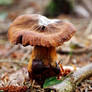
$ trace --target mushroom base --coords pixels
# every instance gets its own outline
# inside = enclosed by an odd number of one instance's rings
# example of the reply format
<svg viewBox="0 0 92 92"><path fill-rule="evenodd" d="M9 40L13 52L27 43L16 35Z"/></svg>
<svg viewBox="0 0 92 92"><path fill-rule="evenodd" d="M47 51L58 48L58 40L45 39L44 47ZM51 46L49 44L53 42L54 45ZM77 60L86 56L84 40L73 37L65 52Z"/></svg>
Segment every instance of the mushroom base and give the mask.
<svg viewBox="0 0 92 92"><path fill-rule="evenodd" d="M57 57L56 53L56 49L53 47L46 48L48 47L35 46L32 52L31 58L28 65L29 76L31 80L35 80L36 84L38 84L42 86L45 80L46 79L53 76L57 76L60 72L60 68L59 67L56 63Z"/></svg>

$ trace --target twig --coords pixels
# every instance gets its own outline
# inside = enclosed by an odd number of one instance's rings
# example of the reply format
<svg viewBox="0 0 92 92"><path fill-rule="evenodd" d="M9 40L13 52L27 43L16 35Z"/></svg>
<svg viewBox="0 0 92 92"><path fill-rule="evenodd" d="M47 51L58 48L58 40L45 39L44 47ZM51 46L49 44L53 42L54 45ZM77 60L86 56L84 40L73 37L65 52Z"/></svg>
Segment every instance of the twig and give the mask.
<svg viewBox="0 0 92 92"><path fill-rule="evenodd" d="M92 0L82 0L82 2L87 10L91 13L89 14L92 14Z"/></svg>
<svg viewBox="0 0 92 92"><path fill-rule="evenodd" d="M67 51L60 49L62 48L58 48L57 50L57 53L62 54L71 54L69 53L75 54L79 54L92 52L92 47L86 47L88 48L83 48L75 50L65 50Z"/></svg>
<svg viewBox="0 0 92 92"><path fill-rule="evenodd" d="M18 49L19 49L20 45L15 45L13 48L6 53L5 57L7 57L11 54Z"/></svg>
<svg viewBox="0 0 92 92"><path fill-rule="evenodd" d="M92 29L92 19L89 24L87 30L86 28L85 35L86 35L90 33Z"/></svg>
<svg viewBox="0 0 92 92"><path fill-rule="evenodd" d="M28 55L32 52L32 48L31 48L29 49L28 49L26 54L22 57L21 61L24 61L26 57L27 59Z"/></svg>
<svg viewBox="0 0 92 92"><path fill-rule="evenodd" d="M63 63L64 65L68 64L71 58L71 55L68 55Z"/></svg>
<svg viewBox="0 0 92 92"><path fill-rule="evenodd" d="M20 60L7 59L0 59L0 63L11 63L16 64L20 66L27 65L26 61L22 62L20 62Z"/></svg>
<svg viewBox="0 0 92 92"><path fill-rule="evenodd" d="M56 91L58 92L73 92L78 84L86 78L92 75L92 63L76 71L65 79L63 82L50 87L50 88L58 90Z"/></svg>

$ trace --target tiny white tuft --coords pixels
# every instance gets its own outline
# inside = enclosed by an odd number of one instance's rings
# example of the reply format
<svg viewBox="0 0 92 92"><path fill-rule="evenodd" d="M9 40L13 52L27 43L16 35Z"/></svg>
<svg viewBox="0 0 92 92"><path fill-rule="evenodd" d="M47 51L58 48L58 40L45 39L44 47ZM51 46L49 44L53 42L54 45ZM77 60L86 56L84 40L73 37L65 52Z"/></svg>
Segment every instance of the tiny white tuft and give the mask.
<svg viewBox="0 0 92 92"><path fill-rule="evenodd" d="M59 19L49 19L43 16L39 15L39 25L42 25L47 26L49 24L54 23L60 21Z"/></svg>

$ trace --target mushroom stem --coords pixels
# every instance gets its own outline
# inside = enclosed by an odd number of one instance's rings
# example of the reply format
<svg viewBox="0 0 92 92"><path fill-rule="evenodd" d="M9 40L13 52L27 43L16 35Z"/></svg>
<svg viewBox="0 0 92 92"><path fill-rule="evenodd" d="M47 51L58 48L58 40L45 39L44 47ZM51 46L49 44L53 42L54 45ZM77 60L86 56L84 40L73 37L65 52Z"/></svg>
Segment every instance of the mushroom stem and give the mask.
<svg viewBox="0 0 92 92"><path fill-rule="evenodd" d="M42 80L43 82L40 84L44 84L43 83L45 79L50 77L58 75L60 71L59 66L58 68L56 62L57 58L56 49L55 47L48 47L50 48L39 46L35 46L32 52L31 58L28 65L28 69L30 78L33 80L33 79L37 81L37 82L39 85ZM39 79L39 83L38 81ZM38 77L39 76L41 77Z"/></svg>

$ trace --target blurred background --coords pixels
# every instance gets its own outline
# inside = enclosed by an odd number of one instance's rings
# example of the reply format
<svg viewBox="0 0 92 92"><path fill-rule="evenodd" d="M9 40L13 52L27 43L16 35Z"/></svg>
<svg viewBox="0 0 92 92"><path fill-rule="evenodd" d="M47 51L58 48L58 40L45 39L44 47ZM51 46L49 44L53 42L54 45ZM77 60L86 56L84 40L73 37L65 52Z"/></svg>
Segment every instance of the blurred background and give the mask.
<svg viewBox="0 0 92 92"><path fill-rule="evenodd" d="M48 17L49 18L57 18L63 20L67 20L73 23L78 31L76 33L71 40L58 48L57 47L57 51L59 58L58 58L62 63L64 65L68 65L72 66L81 67L86 65L90 63L92 63L92 0L0 0L0 78L6 74L6 73L9 74L20 69L22 67L27 66L28 60L29 60L32 49L31 45L24 48L24 47L20 45L16 45L18 46L9 43L8 38L8 29L10 25L15 18L20 15L27 14L40 14ZM80 88L83 88L83 90L90 84L86 82L82 82L86 85L83 85L81 84ZM81 92L83 91L79 91L79 88L75 89L78 90L75 92ZM90 79L87 80L91 80L92 78Z"/></svg>

